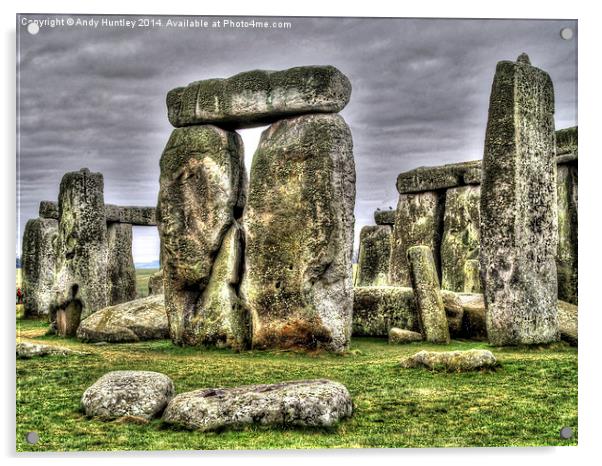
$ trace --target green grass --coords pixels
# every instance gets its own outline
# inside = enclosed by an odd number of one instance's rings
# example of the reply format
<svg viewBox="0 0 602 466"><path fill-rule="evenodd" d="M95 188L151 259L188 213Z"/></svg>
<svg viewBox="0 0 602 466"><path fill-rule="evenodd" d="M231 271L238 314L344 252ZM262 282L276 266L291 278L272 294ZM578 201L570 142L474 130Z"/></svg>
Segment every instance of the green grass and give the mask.
<svg viewBox="0 0 602 466"><path fill-rule="evenodd" d="M239 354L226 350L175 347L168 341L97 346L44 335L46 323L21 319L17 324L20 338L62 345L92 353L88 356L50 357L17 361L17 451L247 449L410 447L576 445L577 439L561 440L558 433L563 426L570 426L577 433L577 350L562 344L536 349L494 349L502 366L494 372L470 373L436 373L420 369L400 369L399 358L422 349L454 349L487 348L485 343L455 341L447 347L418 343L405 346L390 346L382 339L354 338L350 352L343 356L324 354L309 355L292 352L244 352ZM105 372L119 369L152 370L164 373L173 379L178 393L205 387L220 387L309 378L327 378L342 382L351 392L354 403L354 416L333 429L251 428L217 433L190 432L169 427L156 420L144 425L120 422L103 422L86 418L81 412L79 402L83 391ZM38 431L41 440L35 445L28 445L23 438L28 431Z"/></svg>
<svg viewBox="0 0 602 466"><path fill-rule="evenodd" d="M136 277L137 297L144 297L148 296L148 280L150 276L160 269L136 269Z"/></svg>

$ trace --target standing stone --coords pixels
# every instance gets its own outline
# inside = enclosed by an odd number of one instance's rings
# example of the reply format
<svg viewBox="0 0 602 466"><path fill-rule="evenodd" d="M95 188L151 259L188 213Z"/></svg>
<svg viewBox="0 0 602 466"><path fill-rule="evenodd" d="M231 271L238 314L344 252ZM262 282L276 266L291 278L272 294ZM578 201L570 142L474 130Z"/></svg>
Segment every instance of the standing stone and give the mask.
<svg viewBox="0 0 602 466"><path fill-rule="evenodd" d="M216 257L222 257L221 248L230 248L225 239L244 207L246 183L241 137L235 133L208 125L180 128L173 131L161 158L160 190L157 212L159 232L161 237L166 309L172 342L182 345L194 345L209 341L224 340L240 341L240 335L208 334L201 333L212 331L211 321L201 325L199 316L206 315L203 307L208 286L217 279ZM239 310L220 306L221 315L212 314L210 318L225 321L230 319L229 312L238 315Z"/></svg>
<svg viewBox="0 0 602 466"><path fill-rule="evenodd" d="M148 284L148 295L158 295L164 293L163 278L163 271L164 270L160 269L149 277Z"/></svg>
<svg viewBox="0 0 602 466"><path fill-rule="evenodd" d="M213 124L233 129L257 126L273 123L283 118L310 113L335 113L341 111L348 103L351 93L351 85L347 77L333 66L302 66L280 71L255 70L241 73L226 79L211 79L194 82L185 87L181 87L171 90L167 96L168 117L171 124L177 127L190 125Z"/></svg>
<svg viewBox="0 0 602 466"><path fill-rule="evenodd" d="M464 268L464 286L463 293L480 293L482 292L480 276L480 263L478 259L470 259L465 261Z"/></svg>
<svg viewBox="0 0 602 466"><path fill-rule="evenodd" d="M444 229L441 250L442 288L454 291L466 291L467 282L473 279L473 276L467 277L465 271L466 261L478 259L479 253L479 240L480 216L479 212L480 196L480 186L465 186L447 190L445 200Z"/></svg>
<svg viewBox="0 0 602 466"><path fill-rule="evenodd" d="M132 225L123 223L110 223L107 228L108 248L108 267L109 305L114 305L133 300L136 298L136 275L132 251Z"/></svg>
<svg viewBox="0 0 602 466"><path fill-rule="evenodd" d="M490 344L498 345L536 344L557 341L559 337L556 305L558 289L555 257L557 252L558 238L554 121L554 97L552 81L547 73L530 65L528 57L523 53L516 62L504 61L498 63L492 89L485 143L481 200L481 239L480 258L487 312L487 327Z"/></svg>
<svg viewBox="0 0 602 466"><path fill-rule="evenodd" d="M91 173L87 168L76 172L70 172L64 175L60 185L59 200L59 231L57 239L57 271L55 285L56 296L55 307L59 335L73 336L80 320L109 305L109 287L107 282L108 256L107 228L105 219L103 187L103 176L99 173Z"/></svg>
<svg viewBox="0 0 602 466"><path fill-rule="evenodd" d="M449 328L432 252L428 246L415 246L408 249L408 259L410 266L412 284L422 330L424 336L426 341L434 343L449 343L450 339Z"/></svg>
<svg viewBox="0 0 602 466"><path fill-rule="evenodd" d="M556 260L558 277L558 298L573 304L578 304L578 191L578 171L576 163L557 165L558 224L558 247Z"/></svg>
<svg viewBox="0 0 602 466"><path fill-rule="evenodd" d="M244 222L246 233L246 267L241 290L253 320L253 346L257 348L286 347L321 348L332 351L344 351L349 345L353 302L352 261L355 190L355 172L350 131L342 117L332 114L314 114L279 121L263 132L251 169L251 181Z"/></svg>
<svg viewBox="0 0 602 466"><path fill-rule="evenodd" d="M25 293L24 306L26 316L33 316L48 315L54 299L53 285L56 259L56 240L58 233L58 221L51 219L40 218L29 220L26 224L23 237L21 258L22 262L22 289Z"/></svg>
<svg viewBox="0 0 602 466"><path fill-rule="evenodd" d="M388 280L391 234L392 228L388 225L378 225L376 226L366 226L362 228L360 235L359 255L354 286L379 286L388 284Z"/></svg>
<svg viewBox="0 0 602 466"><path fill-rule="evenodd" d="M443 228L444 197L439 193L432 191L415 194L401 194L399 198L391 241L391 250L389 272L389 280L391 285L411 286L410 270L407 258L407 251L410 247L420 245L428 246L434 252L435 262L438 272L440 268L440 261L438 251L440 250L441 236Z"/></svg>

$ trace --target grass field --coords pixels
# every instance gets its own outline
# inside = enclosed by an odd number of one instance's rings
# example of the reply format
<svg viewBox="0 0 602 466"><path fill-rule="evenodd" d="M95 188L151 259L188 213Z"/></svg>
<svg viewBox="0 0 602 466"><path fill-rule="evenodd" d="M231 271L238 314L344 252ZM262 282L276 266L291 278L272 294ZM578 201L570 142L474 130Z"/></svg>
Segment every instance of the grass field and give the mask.
<svg viewBox="0 0 602 466"><path fill-rule="evenodd" d="M137 297L144 297L148 295L148 280L150 276L160 269L136 269L136 277Z"/></svg>
<svg viewBox="0 0 602 466"><path fill-rule="evenodd" d="M577 434L577 349L562 344L540 349L494 349L502 366L495 372L471 373L436 373L421 369L403 370L399 365L400 358L422 349L443 349L439 346L417 343L405 346L389 346L384 339L353 338L351 351L343 356L324 354L309 355L292 352L245 352L237 354L228 350L181 348L164 341L97 346L45 335L46 324L39 321L17 320L18 335L24 340L59 344L92 353L86 356L50 357L17 361L17 451L216 449L412 447L575 445L578 440L560 440L559 429L569 425ZM354 417L331 429L248 428L244 430L215 433L189 432L168 427L156 420L144 425L116 421L104 422L86 418L81 411L79 402L83 391L105 372L119 369L152 370L164 373L172 378L179 393L199 388L273 382L307 378L328 378L342 382L350 389L354 403ZM487 343L455 342L444 349L486 348ZM28 445L23 438L28 431L38 432L41 440L35 445Z"/></svg>

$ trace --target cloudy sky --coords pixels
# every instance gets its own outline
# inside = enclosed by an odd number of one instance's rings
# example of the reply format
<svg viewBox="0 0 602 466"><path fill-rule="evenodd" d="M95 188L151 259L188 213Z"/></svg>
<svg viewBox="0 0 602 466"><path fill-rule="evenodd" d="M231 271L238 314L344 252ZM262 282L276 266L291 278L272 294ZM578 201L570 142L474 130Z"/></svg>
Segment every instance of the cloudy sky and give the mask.
<svg viewBox="0 0 602 466"><path fill-rule="evenodd" d="M396 174L423 165L434 165L482 158L488 101L496 61L515 58L523 51L529 54L533 64L551 73L556 92L556 128L577 125L577 40L562 40L560 30L565 27L577 28L576 21L310 18L267 18L291 22L290 29L217 28L165 28L167 20L179 17L153 17L162 20L162 27L44 26L33 36L22 23L32 19L97 19L137 19L132 17L27 15L17 18L18 135L17 254L21 249L20 239L26 220L36 217L40 200L56 200L62 174L85 167L104 173L105 202L126 205L156 205L160 155L172 129L167 121L165 99L167 91L195 80L228 76L251 69L282 69L300 65L333 64L350 78L353 88L350 104L341 112L352 130L357 173L356 240L362 226L373 223L373 210L397 205ZM158 259L158 238L155 228L136 227L134 243L135 262L149 262ZM242 131L248 167L262 128ZM204 17L210 22L225 17Z"/></svg>

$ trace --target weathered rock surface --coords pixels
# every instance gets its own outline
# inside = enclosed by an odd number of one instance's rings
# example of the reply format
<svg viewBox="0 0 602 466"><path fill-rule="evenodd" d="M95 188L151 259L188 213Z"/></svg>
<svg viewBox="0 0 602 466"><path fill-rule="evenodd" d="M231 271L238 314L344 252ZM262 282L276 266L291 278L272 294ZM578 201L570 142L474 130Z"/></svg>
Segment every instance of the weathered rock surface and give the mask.
<svg viewBox="0 0 602 466"><path fill-rule="evenodd" d="M163 153L160 164L161 169L159 198L157 211L162 249L162 260L164 276L165 302L169 322L171 339L175 344L194 345L206 340L204 336L195 334L199 328L199 315L202 315L203 295L211 281L215 263L224 244L224 239L241 213L245 202L246 181L241 137L235 133L223 130L214 126L193 126L174 130ZM233 340L239 340L240 335L233 335ZM238 308L231 311L238 314Z"/></svg>
<svg viewBox="0 0 602 466"><path fill-rule="evenodd" d="M397 180L397 189L400 194L417 193L428 191L432 191L471 184L480 184L480 161L465 162L439 166L425 167L421 167L399 174Z"/></svg>
<svg viewBox="0 0 602 466"><path fill-rule="evenodd" d="M556 302L557 298L557 274L555 258L558 244L557 202L554 135L554 93L551 79L547 73L530 65L524 54L517 62L503 61L498 63L491 94L483 164L483 181L481 187L481 227L480 258L487 312L487 326L490 344L497 345L536 344L557 341L559 337Z"/></svg>
<svg viewBox="0 0 602 466"><path fill-rule="evenodd" d="M146 419L150 419L161 414L174 394L174 385L170 378L163 374L149 371L113 371L104 375L85 391L81 399L81 403L87 416L108 420L119 418L125 416L133 416Z"/></svg>
<svg viewBox="0 0 602 466"><path fill-rule="evenodd" d="M556 260L558 280L558 298L574 304L578 304L578 169L576 163L558 165L557 170L558 221L558 246Z"/></svg>
<svg viewBox="0 0 602 466"><path fill-rule="evenodd" d="M353 336L374 336L387 337L390 328L394 327L418 332L420 328L412 289L408 287L382 286L378 287L354 287Z"/></svg>
<svg viewBox="0 0 602 466"><path fill-rule="evenodd" d="M279 121L263 132L251 169L251 180L244 222L246 232L245 271L241 290L253 321L253 346L257 348L317 347L332 351L344 351L349 344L353 303L352 260L355 190L355 172L350 131L341 116L313 114Z"/></svg>
<svg viewBox="0 0 602 466"><path fill-rule="evenodd" d="M389 331L389 344L403 344L420 341L423 339L421 333L399 328L391 328Z"/></svg>
<svg viewBox="0 0 602 466"><path fill-rule="evenodd" d="M389 263L390 259L391 239L392 228L388 225L378 225L376 226L364 226L360 233L359 255L355 280L355 286L379 286L388 284Z"/></svg>
<svg viewBox="0 0 602 466"><path fill-rule="evenodd" d="M374 218L376 225L394 225L395 221L396 211L392 209L387 210L383 210L377 209L374 213Z"/></svg>
<svg viewBox="0 0 602 466"><path fill-rule="evenodd" d="M466 293L481 293L482 289L480 277L480 263L478 259L467 259L464 264L464 287L463 291Z"/></svg>
<svg viewBox="0 0 602 466"><path fill-rule="evenodd" d="M390 328L394 327L419 332L420 328L414 295L412 288L392 286L380 286L376 287L354 287L353 332L353 336L387 337ZM458 294L445 290L441 291L450 333L455 336L461 329L461 322L463 318L464 308Z"/></svg>
<svg viewBox="0 0 602 466"><path fill-rule="evenodd" d="M82 340L92 342L106 341L112 343L134 342L146 340L169 338L168 324L163 295L154 295L138 299L102 309L82 320L77 331L77 337Z"/></svg>
<svg viewBox="0 0 602 466"><path fill-rule="evenodd" d="M407 258L407 249L413 246L422 245L430 247L435 253L435 263L438 271L440 268L440 256L436 253L440 250L441 236L443 229L444 198L441 194L434 192L424 192L417 194L401 194L397 206L396 217L391 240L391 250L389 272L389 281L391 285L407 286L411 285L409 265Z"/></svg>
<svg viewBox="0 0 602 466"><path fill-rule="evenodd" d="M561 338L574 346L578 346L578 306L565 302L558 300L558 319Z"/></svg>
<svg viewBox="0 0 602 466"><path fill-rule="evenodd" d="M470 260L478 260L479 254L479 239L480 217L479 213L480 195L480 186L465 186L446 190L445 202L444 229L440 252L441 258L442 287L447 290L458 291L466 291L466 288L474 288L474 277L466 274L466 262Z"/></svg>
<svg viewBox="0 0 602 466"><path fill-rule="evenodd" d="M401 364L403 368L413 368L424 367L433 370L440 370L454 372L470 371L495 368L498 364L494 355L489 350L483 350L471 349L473 350L440 352L421 351L410 357L403 359Z"/></svg>
<svg viewBox="0 0 602 466"><path fill-rule="evenodd" d="M85 355L89 353L72 350L68 348L57 346L25 342L17 342L16 347L16 357L20 359L29 359L34 357L38 357L51 355L52 356L56 355L60 356L79 355Z"/></svg>
<svg viewBox="0 0 602 466"><path fill-rule="evenodd" d="M556 131L556 150L557 156L559 156L572 153L576 154L578 151L578 127L574 126L576 127L572 127L561 129Z"/></svg>
<svg viewBox="0 0 602 466"><path fill-rule="evenodd" d="M243 254L243 233L241 228L236 222L230 229L224 238L220 249L215 259L210 280L197 303L196 315L192 318L189 325L185 330L185 340L196 345L212 345L237 349L245 349L250 341L250 321L237 292L237 288L241 278Z"/></svg>
<svg viewBox="0 0 602 466"><path fill-rule="evenodd" d="M353 406L350 394L343 384L327 380L289 381L270 385L254 385L232 388L211 388L198 390L178 395L171 400L163 415L165 422L190 429L209 431L225 428L238 428L252 424L268 426L298 426L321 427L331 426L352 415Z"/></svg>
<svg viewBox="0 0 602 466"><path fill-rule="evenodd" d="M111 306L132 300L136 298L136 274L132 251L132 225L120 223L111 223L107 225L108 258L107 273L109 289L109 302Z"/></svg>
<svg viewBox="0 0 602 466"><path fill-rule="evenodd" d="M483 294L479 293L458 293L457 296L462 303L463 309L463 314L462 327L459 336L465 338L476 340L487 340L486 313L485 303Z"/></svg>
<svg viewBox="0 0 602 466"><path fill-rule="evenodd" d="M105 214L107 223L123 223L141 226L157 226L156 215L156 207L126 206L120 206L109 204L105 204ZM42 201L40 204L39 213L40 217L45 218L59 219L58 203L51 201Z"/></svg>
<svg viewBox="0 0 602 466"><path fill-rule="evenodd" d="M153 295L164 294L163 277L163 270L161 269L149 276L148 285L148 291L149 295Z"/></svg>
<svg viewBox="0 0 602 466"><path fill-rule="evenodd" d="M105 213L107 222L122 223L140 226L157 226L156 213L156 207L126 206L119 206L108 204L105 207Z"/></svg>
<svg viewBox="0 0 602 466"><path fill-rule="evenodd" d="M280 71L271 71L257 70L241 73L226 79L211 79L194 82L185 87L181 87L171 90L167 97L168 118L172 125L178 127L190 125L213 124L232 129L250 127L273 123L283 118L310 113L336 113L342 110L348 102L351 94L351 85L347 77L333 66L303 66Z"/></svg>
<svg viewBox="0 0 602 466"><path fill-rule="evenodd" d="M449 329L433 256L430 248L426 246L413 246L408 249L408 261L410 265L411 279L422 332L426 341L434 343L449 343L450 339Z"/></svg>
<svg viewBox="0 0 602 466"><path fill-rule="evenodd" d="M53 219L58 220L59 216L58 203L53 201L41 201L39 207L39 217L42 218Z"/></svg>
<svg viewBox="0 0 602 466"><path fill-rule="evenodd" d="M55 322L59 335L74 336L80 320L109 305L109 287L107 282L108 256L107 228L104 213L103 176L99 173L91 173L87 168L76 172L65 173L61 182L59 196L59 231L57 239L57 270L54 287L56 294L55 306L51 313L51 322Z"/></svg>
<svg viewBox="0 0 602 466"><path fill-rule="evenodd" d="M53 288L56 260L56 239L58 235L58 221L50 219L39 218L30 220L26 224L23 236L21 261L22 273L22 288L25 294L24 309L26 316L33 316L48 315L54 300Z"/></svg>

